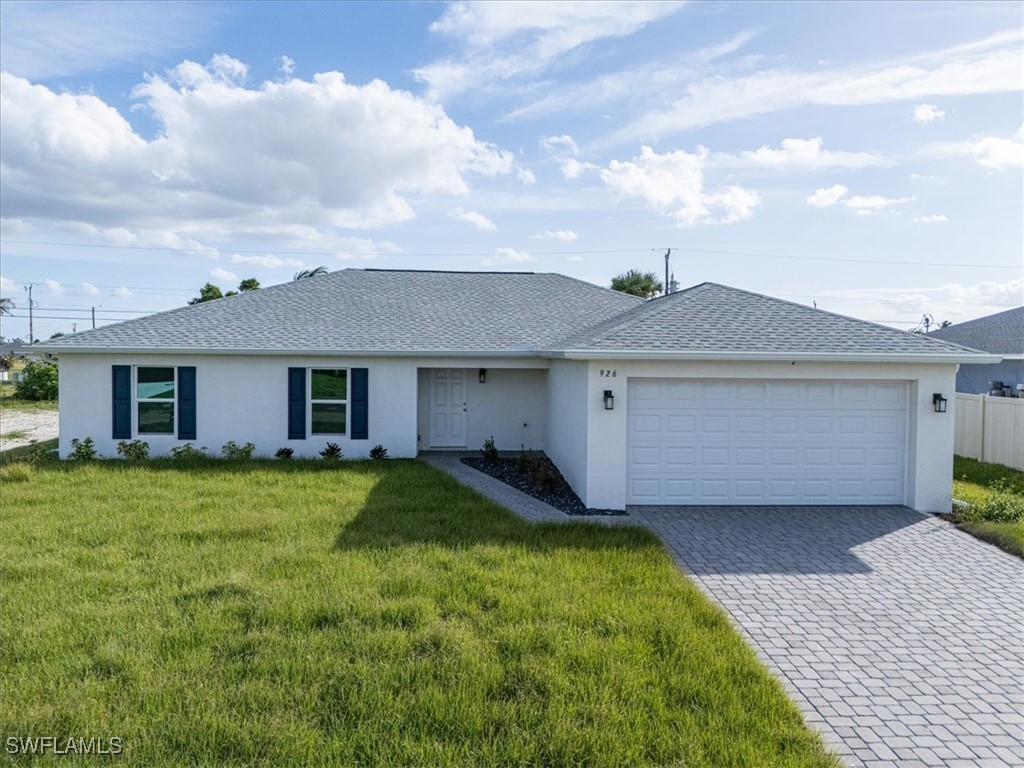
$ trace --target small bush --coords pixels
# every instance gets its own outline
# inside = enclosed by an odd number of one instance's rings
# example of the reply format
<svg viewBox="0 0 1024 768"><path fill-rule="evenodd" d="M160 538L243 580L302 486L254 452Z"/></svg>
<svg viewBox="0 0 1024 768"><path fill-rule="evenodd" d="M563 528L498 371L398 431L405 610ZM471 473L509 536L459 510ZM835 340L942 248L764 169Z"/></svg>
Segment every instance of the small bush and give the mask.
<svg viewBox="0 0 1024 768"><path fill-rule="evenodd" d="M388 458L388 451L380 443L369 450L369 457L374 460L384 460Z"/></svg>
<svg viewBox="0 0 1024 768"><path fill-rule="evenodd" d="M98 455L91 437L87 437L82 440L75 438L71 440L72 451L68 457L71 460L77 460L82 461L95 459Z"/></svg>
<svg viewBox="0 0 1024 768"><path fill-rule="evenodd" d="M341 459L343 455L341 449L337 443L328 442L325 448L320 452L320 456L325 460L332 461Z"/></svg>
<svg viewBox="0 0 1024 768"><path fill-rule="evenodd" d="M224 458L230 460L243 461L251 459L255 450L254 443L248 442L242 446L238 446L235 441L229 441L222 446L221 452Z"/></svg>
<svg viewBox="0 0 1024 768"><path fill-rule="evenodd" d="M171 452L172 459L179 461L192 461L200 459L208 458L206 451L206 447L197 448L190 442L183 445L172 447Z"/></svg>
<svg viewBox="0 0 1024 768"><path fill-rule="evenodd" d="M30 465L34 466L55 460L57 457L57 452L55 448L48 447L44 444L40 444L32 447L27 456L27 461Z"/></svg>
<svg viewBox="0 0 1024 768"><path fill-rule="evenodd" d="M498 452L493 435L484 441L481 453L485 461L492 463L497 462L498 456Z"/></svg>
<svg viewBox="0 0 1024 768"><path fill-rule="evenodd" d="M519 471L528 476L534 468L535 460L533 456L526 452L525 447L521 447L520 455L516 459L516 465Z"/></svg>
<svg viewBox="0 0 1024 768"><path fill-rule="evenodd" d="M560 475L553 465L546 461L535 461L529 474L529 478L532 485L538 490L542 492L549 493L554 492L559 487Z"/></svg>
<svg viewBox="0 0 1024 768"><path fill-rule="evenodd" d="M58 399L58 370L55 364L45 361L30 361L24 367L21 380L17 383L14 395L17 399L36 401L50 401Z"/></svg>
<svg viewBox="0 0 1024 768"><path fill-rule="evenodd" d="M294 454L294 450L290 447L283 447L278 449L275 453L275 458L282 460L289 460L293 458Z"/></svg>
<svg viewBox="0 0 1024 768"><path fill-rule="evenodd" d="M140 440L127 441L123 440L117 444L117 452L125 459L131 461L140 461L149 458L149 446L147 442Z"/></svg>
<svg viewBox="0 0 1024 768"><path fill-rule="evenodd" d="M29 464L21 462L14 463L0 467L0 479L4 482L23 482L30 481L34 475L34 470Z"/></svg>

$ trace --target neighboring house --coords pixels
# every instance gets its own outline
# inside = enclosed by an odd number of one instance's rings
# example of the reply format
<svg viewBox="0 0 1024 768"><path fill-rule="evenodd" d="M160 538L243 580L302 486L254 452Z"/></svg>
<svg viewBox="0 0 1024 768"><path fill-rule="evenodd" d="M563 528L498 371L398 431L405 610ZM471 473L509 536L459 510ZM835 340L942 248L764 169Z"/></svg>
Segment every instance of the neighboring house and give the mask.
<svg viewBox="0 0 1024 768"><path fill-rule="evenodd" d="M1000 382L1018 396L1022 394L1017 385L1024 387L1024 306L940 329L928 334L929 338L938 339L1001 356L1003 362L993 365L961 364L956 380L956 391L971 394L989 393L992 382Z"/></svg>
<svg viewBox="0 0 1024 768"><path fill-rule="evenodd" d="M544 449L590 507L620 509L629 504L905 504L922 511L948 510L953 447L954 378L957 364L995 362L999 358L947 343L709 282L648 302L557 274L347 270L94 329L41 344L39 349L60 357L60 453L67 456L72 438L92 437L101 455L114 456L118 440L144 438L158 456L187 441L217 451L225 441L252 442L266 456L287 445L298 455L315 457L328 441L338 443L347 457L363 457L377 443L396 457L414 457L420 450L477 449L492 435L500 449ZM948 400L949 413L938 413L932 404L936 392Z"/></svg>

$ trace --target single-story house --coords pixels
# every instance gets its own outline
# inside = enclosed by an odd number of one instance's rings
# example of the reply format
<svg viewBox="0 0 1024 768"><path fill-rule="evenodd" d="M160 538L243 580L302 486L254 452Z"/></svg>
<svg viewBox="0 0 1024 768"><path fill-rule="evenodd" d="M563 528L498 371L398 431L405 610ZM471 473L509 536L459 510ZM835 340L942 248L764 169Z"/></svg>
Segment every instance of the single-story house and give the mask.
<svg viewBox="0 0 1024 768"><path fill-rule="evenodd" d="M1000 383L1014 395L1024 397L1024 306L1017 308L940 329L928 334L930 338L938 339L1001 356L1003 362L993 365L961 364L956 377L956 391L971 394L989 393L994 383Z"/></svg>
<svg viewBox="0 0 1024 768"><path fill-rule="evenodd" d="M347 457L361 457L379 443L394 457L412 457L425 450L476 450L492 435L499 450L544 449L588 507L617 509L639 504L905 504L924 512L948 509L953 448L953 393L957 364L997 362L998 356L710 282L647 301L557 274L413 271L348 269L90 330L39 345L60 361L60 454L68 456L73 438L92 437L100 454L114 457L119 440L143 438L156 456L188 441L216 452L225 441L252 442L263 456L289 446L300 456L315 457L328 441L337 443Z"/></svg>

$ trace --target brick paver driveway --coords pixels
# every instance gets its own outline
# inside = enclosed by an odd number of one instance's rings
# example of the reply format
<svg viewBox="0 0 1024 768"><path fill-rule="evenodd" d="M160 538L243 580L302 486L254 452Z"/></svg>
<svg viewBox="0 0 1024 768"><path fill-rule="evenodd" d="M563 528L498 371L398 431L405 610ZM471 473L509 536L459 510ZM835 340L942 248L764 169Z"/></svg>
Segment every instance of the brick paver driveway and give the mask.
<svg viewBox="0 0 1024 768"><path fill-rule="evenodd" d="M767 663L778 674L807 717L849 765L888 766L1024 765L1024 563L951 527L902 507L780 507L776 508L638 507L629 509L631 518L653 527L699 584L730 613Z"/></svg>

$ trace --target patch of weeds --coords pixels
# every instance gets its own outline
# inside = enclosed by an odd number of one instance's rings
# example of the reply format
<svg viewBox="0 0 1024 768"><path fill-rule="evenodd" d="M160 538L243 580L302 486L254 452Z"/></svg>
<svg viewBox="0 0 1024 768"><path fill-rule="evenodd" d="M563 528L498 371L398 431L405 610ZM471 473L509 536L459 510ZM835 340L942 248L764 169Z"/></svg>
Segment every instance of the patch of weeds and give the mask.
<svg viewBox="0 0 1024 768"><path fill-rule="evenodd" d="M117 444L117 452L125 459L131 461L142 461L148 459L149 455L149 446L147 442L140 440L127 441L123 440Z"/></svg>
<svg viewBox="0 0 1024 768"><path fill-rule="evenodd" d="M275 458L282 460L289 460L293 458L294 454L294 449L290 447L283 447L278 449L275 453Z"/></svg>
<svg viewBox="0 0 1024 768"><path fill-rule="evenodd" d="M229 460L240 461L250 460L255 452L255 447L253 443L249 442L240 447L234 440L225 443L222 447L221 452L224 458Z"/></svg>
<svg viewBox="0 0 1024 768"><path fill-rule="evenodd" d="M34 471L32 466L26 463L21 462L17 462L4 466L0 467L0 481L7 482L26 482L32 480L34 475Z"/></svg>
<svg viewBox="0 0 1024 768"><path fill-rule="evenodd" d="M82 440L75 438L71 440L72 452L68 455L69 460L84 461L96 459L98 455L92 437L87 437Z"/></svg>
<svg viewBox="0 0 1024 768"><path fill-rule="evenodd" d="M206 447L197 448L190 442L183 445L172 447L170 452L173 459L179 461L191 461L208 458Z"/></svg>
<svg viewBox="0 0 1024 768"><path fill-rule="evenodd" d="M996 478L989 486L991 492L984 500L973 504L957 505L953 511L953 518L956 523L978 523L983 522L1006 523L1014 523L1024 521L1024 498L1016 493L1016 488L1004 479Z"/></svg>
<svg viewBox="0 0 1024 768"><path fill-rule="evenodd" d="M15 430L8 433L0 434L0 439L13 441L18 440L22 440L28 438L29 434L27 431L21 430Z"/></svg>

